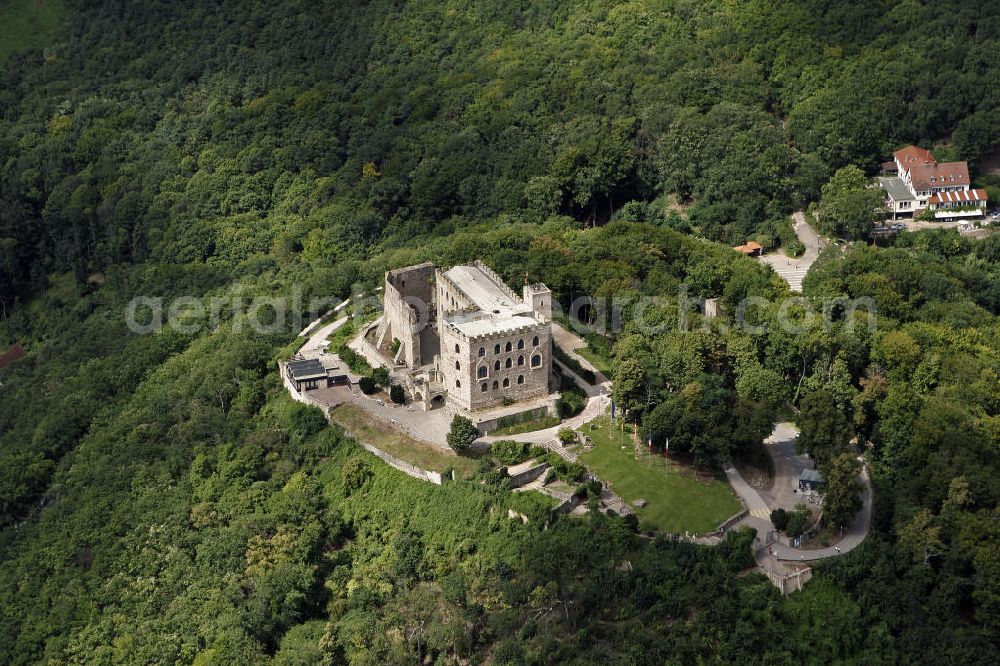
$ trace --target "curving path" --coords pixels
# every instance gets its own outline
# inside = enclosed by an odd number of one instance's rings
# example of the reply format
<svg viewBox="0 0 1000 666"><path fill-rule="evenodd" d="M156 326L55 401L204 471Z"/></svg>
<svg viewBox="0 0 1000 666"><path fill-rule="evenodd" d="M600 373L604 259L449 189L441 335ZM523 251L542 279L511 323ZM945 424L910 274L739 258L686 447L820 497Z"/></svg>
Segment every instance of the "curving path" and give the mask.
<svg viewBox="0 0 1000 666"><path fill-rule="evenodd" d="M859 545L867 535L870 529L873 500L873 490L867 468L863 466L861 476L863 485L862 494L863 505L840 541L835 546L819 549L798 549L775 542L771 547L774 559L786 561L812 561L845 554ZM762 521L771 530L775 529L770 521L768 504L760 494L747 483L735 467L730 467L726 473L735 492L743 499L751 513L750 517L740 522L761 531ZM768 516L764 517L758 514L762 509L768 511Z"/></svg>
<svg viewBox="0 0 1000 666"><path fill-rule="evenodd" d="M781 250L762 256L761 261L771 266L779 276L787 282L793 292L801 292L804 278L812 264L816 261L825 243L815 230L808 223L802 210L792 214L794 222L794 230L797 236L806 248L804 254L798 258L790 258Z"/></svg>

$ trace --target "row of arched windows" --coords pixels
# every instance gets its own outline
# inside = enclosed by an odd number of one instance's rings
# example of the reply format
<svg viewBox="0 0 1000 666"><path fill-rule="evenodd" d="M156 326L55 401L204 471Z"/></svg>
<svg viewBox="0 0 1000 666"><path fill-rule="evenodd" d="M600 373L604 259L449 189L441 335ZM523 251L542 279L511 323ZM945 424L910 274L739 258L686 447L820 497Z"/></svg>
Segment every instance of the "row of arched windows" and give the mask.
<svg viewBox="0 0 1000 666"><path fill-rule="evenodd" d="M510 379L505 377L502 381L502 387L507 389L510 385ZM484 381L481 385L481 392L484 393L488 391L488 383ZM492 389L497 391L501 384L496 380L492 382ZM519 386L524 383L524 375L519 375L516 382Z"/></svg>
<svg viewBox="0 0 1000 666"><path fill-rule="evenodd" d="M514 347L512 341L507 341L503 347L498 343L494 345L494 354L499 355L502 350L508 353L512 351ZM519 339L516 348L522 351L525 347L525 343L523 339ZM537 347L539 344L539 340L538 336L534 336L531 343L533 347ZM479 357L485 357L486 353L485 347L481 347L478 353ZM455 348L456 353L459 353L459 347L457 344Z"/></svg>
<svg viewBox="0 0 1000 666"><path fill-rule="evenodd" d="M531 357L531 367L536 368L541 366L542 358L540 354L536 354ZM482 364L477 371L477 377L481 379L488 377L488 367ZM512 358L507 358L502 366L506 369L512 368L514 364ZM517 366L523 366L525 363L525 357L521 354L517 360ZM501 367L501 363L498 359L493 366L494 371L500 371ZM460 371L460 363L456 360L455 369Z"/></svg>

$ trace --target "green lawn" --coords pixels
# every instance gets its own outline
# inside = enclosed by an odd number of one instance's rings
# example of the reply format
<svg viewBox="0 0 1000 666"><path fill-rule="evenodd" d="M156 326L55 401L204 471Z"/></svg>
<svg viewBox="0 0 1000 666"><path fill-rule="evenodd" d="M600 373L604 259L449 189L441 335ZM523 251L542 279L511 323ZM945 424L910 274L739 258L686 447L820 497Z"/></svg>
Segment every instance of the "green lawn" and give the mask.
<svg viewBox="0 0 1000 666"><path fill-rule="evenodd" d="M635 460L631 438L610 427L609 418L605 416L585 424L581 431L593 438L594 448L579 458L584 463L628 503L640 498L649 501L646 507L635 510L642 524L652 529L677 533L688 531L695 533L710 531L727 518L739 511L741 505L727 482L715 479L707 480L699 478L690 469L658 456L645 456ZM591 430L591 424L597 425L596 429Z"/></svg>
<svg viewBox="0 0 1000 666"><path fill-rule="evenodd" d="M594 351L590 347L586 346L572 350L581 356L591 363L596 369L610 379L612 373L611 362L607 357Z"/></svg>
<svg viewBox="0 0 1000 666"><path fill-rule="evenodd" d="M44 46L56 30L64 8L61 0L0 0L0 64L4 63L12 53L34 47Z"/></svg>

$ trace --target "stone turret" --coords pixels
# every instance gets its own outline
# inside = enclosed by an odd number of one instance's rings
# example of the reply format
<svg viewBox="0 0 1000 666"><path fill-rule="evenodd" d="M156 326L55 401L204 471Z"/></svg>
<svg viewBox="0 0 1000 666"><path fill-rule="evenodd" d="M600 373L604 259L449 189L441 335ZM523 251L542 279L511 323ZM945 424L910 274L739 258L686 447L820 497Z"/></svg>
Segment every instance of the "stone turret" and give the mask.
<svg viewBox="0 0 1000 666"><path fill-rule="evenodd" d="M526 279L526 283L523 287L523 301L542 322L550 322L552 317L552 295L550 290L542 283L537 283L529 284Z"/></svg>

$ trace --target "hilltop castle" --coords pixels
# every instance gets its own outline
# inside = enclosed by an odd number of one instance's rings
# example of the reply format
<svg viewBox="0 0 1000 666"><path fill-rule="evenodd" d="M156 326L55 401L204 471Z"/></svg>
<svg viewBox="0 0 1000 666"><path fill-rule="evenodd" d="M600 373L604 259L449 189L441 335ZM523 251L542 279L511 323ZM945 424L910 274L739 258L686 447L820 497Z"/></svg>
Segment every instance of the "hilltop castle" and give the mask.
<svg viewBox="0 0 1000 666"><path fill-rule="evenodd" d="M464 410L473 411L546 396L550 393L550 376L552 368L551 329L551 291L543 284L526 281L520 297L492 270L477 259L472 265L462 265L443 270L428 262L386 272L384 291L384 317L376 332L376 346L391 357L397 371L405 369L406 388L412 400L427 409L443 405L446 400Z"/></svg>

